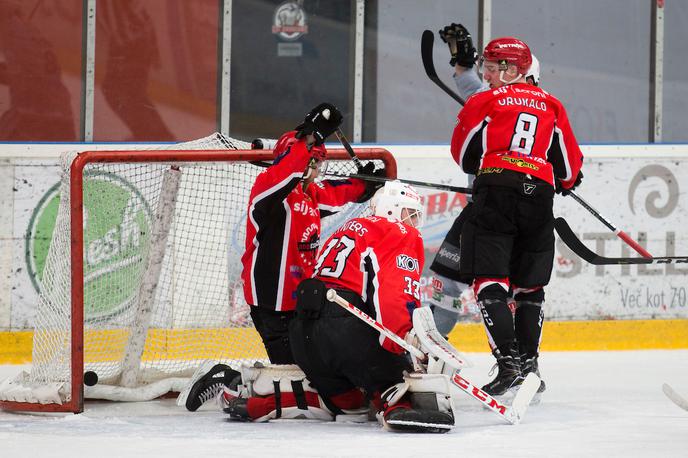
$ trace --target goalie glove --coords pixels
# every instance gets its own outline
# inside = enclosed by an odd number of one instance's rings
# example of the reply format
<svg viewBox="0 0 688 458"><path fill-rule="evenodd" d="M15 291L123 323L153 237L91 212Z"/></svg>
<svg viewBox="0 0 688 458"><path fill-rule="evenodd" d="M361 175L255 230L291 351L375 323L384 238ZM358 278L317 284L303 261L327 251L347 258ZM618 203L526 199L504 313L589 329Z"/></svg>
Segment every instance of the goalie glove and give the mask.
<svg viewBox="0 0 688 458"><path fill-rule="evenodd" d="M453 68L457 64L466 68L472 68L478 57L477 51L473 44L471 35L465 27L460 24L453 23L438 32L443 41L448 44L451 56L450 64Z"/></svg>

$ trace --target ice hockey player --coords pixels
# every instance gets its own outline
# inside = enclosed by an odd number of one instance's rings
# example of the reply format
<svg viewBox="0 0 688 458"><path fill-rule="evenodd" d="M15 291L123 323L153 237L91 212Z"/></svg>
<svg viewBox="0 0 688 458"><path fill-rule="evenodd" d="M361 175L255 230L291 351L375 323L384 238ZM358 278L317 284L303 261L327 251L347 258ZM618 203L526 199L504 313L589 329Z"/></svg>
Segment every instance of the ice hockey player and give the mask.
<svg viewBox="0 0 688 458"><path fill-rule="evenodd" d="M274 163L256 178L249 197L245 251L241 259L245 301L251 306L251 317L262 339L271 364L294 364L288 340L287 327L294 314L297 286L300 281L311 276L320 244L321 217L329 216L348 202L362 202L370 198L381 184L354 179L333 181L325 179L314 183L326 161L327 152L323 143L341 124L342 116L338 109L329 103L322 103L311 110L296 130L283 134L273 150ZM367 164L363 173L384 175L383 168L374 172L373 162Z"/></svg>
<svg viewBox="0 0 688 458"><path fill-rule="evenodd" d="M434 314L438 329L446 335L453 329L459 314L459 307L465 307L464 302L470 307L474 302L474 296L470 284L472 279L459 277L459 253L461 228L472 206L472 199L469 194L466 206L457 217L445 237L430 267L434 275L431 280L433 288L433 295L429 302ZM471 35L463 25L454 23L440 30L439 35L448 45L451 55L450 64L454 69L453 77L459 94L464 100L476 93L489 89L489 85L481 80L473 68L477 59L477 52L473 44ZM535 86L539 86L540 76L540 68L538 60L532 54L532 63L526 75L526 81ZM468 185L472 186L474 175L468 174Z"/></svg>
<svg viewBox="0 0 688 458"><path fill-rule="evenodd" d="M243 420L264 420L277 417L286 418L300 417L325 419L324 411L333 416L366 409L368 397L379 410L378 417L387 429L426 432L445 432L455 424L449 401L449 389L446 376L419 375L405 376L405 371L411 372L413 368L403 349L336 304L324 298L327 288L334 288L339 295L401 337L412 340L412 311L420 305L420 276L423 266L423 242L418 228L422 222L422 202L414 188L398 182L387 182L371 201L373 216L352 219L339 228L324 244L315 268L314 278L303 281L299 286L295 320L290 324L290 336L293 353L297 363L307 377L308 384L281 383L263 383L264 394L246 399L224 395L229 404L225 410L233 418Z"/></svg>
<svg viewBox="0 0 688 458"><path fill-rule="evenodd" d="M474 299L473 291L469 286L473 279L467 277L461 278L459 274L460 237L463 224L472 207L472 197L468 196L468 203L456 219L444 239L430 267L434 274L432 280L433 294L429 302L432 308L439 331L447 335L454 326L458 317L458 308L464 300L470 304ZM480 80L477 73L472 69L477 59L477 53L468 30L461 24L452 23L439 32L440 36L448 45L451 55L450 65L454 67L454 78L459 95L466 100L475 93L482 92L489 89L488 83ZM523 376L535 371L540 376L537 359L542 328L543 317L529 312L530 301L514 301L516 326L515 336L519 346ZM532 62L526 76L526 82L534 86L539 86L540 78L540 65L536 57L531 54ZM469 175L469 186L473 185L474 175ZM541 380L540 393L545 390L545 382Z"/></svg>
<svg viewBox="0 0 688 458"><path fill-rule="evenodd" d="M368 201L382 183L357 179L316 181L325 165L327 153L324 142L342 123L342 115L336 107L328 103L321 103L307 114L302 124L281 136L273 149L274 163L258 175L251 189L248 206L245 252L242 257L242 277L245 300L250 306L251 317L265 347L270 362L277 365L293 365L294 361L289 343L288 325L294 316L297 284L302 280L311 277L320 243L321 219L336 212L346 203ZM223 364L202 365L194 375L185 403L188 410L195 411L204 403L213 398L227 385L235 383L238 372ZM374 163L370 162L358 173L385 176L384 167L376 170Z"/></svg>
<svg viewBox="0 0 688 458"><path fill-rule="evenodd" d="M542 318L543 288L549 281L553 264L554 246L552 205L555 189L565 195L582 181L582 156L563 105L553 96L526 82L525 76L532 63L530 48L517 38L506 37L493 40L485 47L481 61L483 78L492 90L473 95L459 113L451 144L452 155L464 171L477 175L473 187L473 206L465 220L461 235L459 275L473 278L473 289L478 301L499 371L495 379L482 388L491 395L499 395L521 382L521 372L536 371ZM507 306L507 296L510 288L517 305L515 319Z"/></svg>

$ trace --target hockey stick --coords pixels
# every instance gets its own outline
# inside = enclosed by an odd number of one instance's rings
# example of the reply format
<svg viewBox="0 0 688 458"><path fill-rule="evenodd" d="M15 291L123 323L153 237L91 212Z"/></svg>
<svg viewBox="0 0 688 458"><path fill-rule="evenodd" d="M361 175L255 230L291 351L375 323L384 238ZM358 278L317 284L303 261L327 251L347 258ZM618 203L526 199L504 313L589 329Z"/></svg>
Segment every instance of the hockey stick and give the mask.
<svg viewBox="0 0 688 458"><path fill-rule="evenodd" d="M356 155L353 149L341 130L338 127L335 131L335 134L342 145L350 156L352 160L356 166L358 171L361 172L363 169L363 165L360 160Z"/></svg>
<svg viewBox="0 0 688 458"><path fill-rule="evenodd" d="M408 184L423 187L427 187L437 189L446 190L459 193L469 194L473 193L471 188L456 187L445 185L408 180L401 179L391 180L383 177L355 174L353 174L348 177L356 178L368 181L384 182L391 181L399 181ZM335 133L340 142L351 157L360 173L362 170L363 166L350 144L340 129L336 129ZM342 175L331 174L334 176L340 176Z"/></svg>
<svg viewBox="0 0 688 458"><path fill-rule="evenodd" d="M642 256L646 258L652 258L651 254L637 242L626 233L613 225L596 210L582 198L572 191L568 192L574 199L594 216L615 234Z"/></svg>
<svg viewBox="0 0 688 458"><path fill-rule="evenodd" d="M688 256L658 257L643 258L641 257L623 257L613 258L601 256L589 249L575 234L568 224L565 219L560 217L555 219L554 226L559 236L570 249L577 255L589 263L595 265L615 265L638 264L659 264L688 263Z"/></svg>
<svg viewBox="0 0 688 458"><path fill-rule="evenodd" d="M324 175L328 176L342 178L356 178L361 180L378 182L397 181L415 186L433 189L444 190L457 193L472 194L472 188L454 186L435 183L401 179L392 179L383 177L366 175L354 174L349 175L333 173L327 173ZM263 168L271 167L272 163L264 161L250 161L250 164Z"/></svg>
<svg viewBox="0 0 688 458"><path fill-rule="evenodd" d="M666 383L662 384L662 389L664 393L671 401L684 410L688 411L688 400L684 398L680 395L670 386Z"/></svg>
<svg viewBox="0 0 688 458"><path fill-rule="evenodd" d="M502 405L494 398L460 375L457 369L450 378L452 384L460 389L504 420L512 424L518 424L523 417L532 399L540 385L540 378L534 373L530 373L522 383L510 407ZM419 359L425 359L425 353L407 342L365 313L360 310L338 295L335 290L329 289L326 294L327 300L336 303L363 321ZM441 358L449 354L445 352L439 352L440 354L434 356ZM452 367L455 362L444 361ZM451 346L447 341L446 345Z"/></svg>
<svg viewBox="0 0 688 458"><path fill-rule="evenodd" d="M359 309L337 294L337 292L333 289L327 289L326 298L328 301L336 303L352 314L368 324L369 325L417 358L423 360L426 355L419 349L408 343L403 339L389 330L383 325L364 312Z"/></svg>
<svg viewBox="0 0 688 458"><path fill-rule="evenodd" d="M435 183L401 179L393 179L382 177L365 175L355 174L347 175L331 173L325 175L330 176L344 178L355 178L367 181L383 182L396 181L415 186L448 191L457 193L472 194L472 188L460 187Z"/></svg>
<svg viewBox="0 0 688 458"><path fill-rule="evenodd" d="M462 98L441 81L436 72L433 59L434 33L429 30L425 30L422 35L421 42L421 55L424 68L427 76L432 81L441 89L461 105L465 104L464 98Z"/></svg>

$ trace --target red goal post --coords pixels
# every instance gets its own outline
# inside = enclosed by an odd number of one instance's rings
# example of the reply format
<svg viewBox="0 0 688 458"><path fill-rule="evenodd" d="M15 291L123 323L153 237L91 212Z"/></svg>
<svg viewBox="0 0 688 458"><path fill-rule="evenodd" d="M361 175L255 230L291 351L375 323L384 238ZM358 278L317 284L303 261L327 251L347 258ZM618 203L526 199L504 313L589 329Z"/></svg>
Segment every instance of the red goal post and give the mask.
<svg viewBox="0 0 688 458"><path fill-rule="evenodd" d="M264 349L250 322L237 279L248 196L253 179L263 168L253 163L273 161L271 151L231 149L88 151L65 158L62 193L69 192L68 203L61 202L46 266L34 333L33 370L0 384L0 408L7 410L55 412L83 412L84 398L127 400L151 399L181 389L201 361L211 359L235 364L264 358ZM390 152L379 148L354 149L361 161L384 165L388 178L396 178L396 163ZM339 174L357 173L345 149L328 150L329 167ZM323 239L343 221L331 217L323 219ZM84 387L84 371L96 372L99 382L93 386ZM354 204L344 212L347 219L361 213L366 205ZM224 242L231 246L219 255ZM61 216L70 222L67 227L60 221ZM192 147L207 147L207 141ZM227 147L225 142L211 146Z"/></svg>

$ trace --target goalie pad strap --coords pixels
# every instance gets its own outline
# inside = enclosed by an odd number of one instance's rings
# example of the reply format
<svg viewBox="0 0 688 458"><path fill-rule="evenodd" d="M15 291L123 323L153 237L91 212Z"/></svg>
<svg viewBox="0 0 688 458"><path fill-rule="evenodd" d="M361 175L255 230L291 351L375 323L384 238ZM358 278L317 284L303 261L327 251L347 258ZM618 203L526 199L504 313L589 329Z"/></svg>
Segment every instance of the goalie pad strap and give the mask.
<svg viewBox="0 0 688 458"><path fill-rule="evenodd" d="M274 392L274 398L276 414L276 418L281 418L282 412L281 406L282 407L280 386L280 382L279 380L275 380L274 382L273 380Z"/></svg>
<svg viewBox="0 0 688 458"><path fill-rule="evenodd" d="M297 407L302 410L307 410L308 406L306 401L305 394L302 381L300 380L292 380L291 383L293 392L295 396Z"/></svg>
<svg viewBox="0 0 688 458"><path fill-rule="evenodd" d="M308 405L306 398L302 380L291 380L291 386L297 408L301 410L308 410ZM273 381L274 391L276 418L282 418L282 393L280 387L280 380ZM285 405L285 407L293 407L293 405Z"/></svg>

